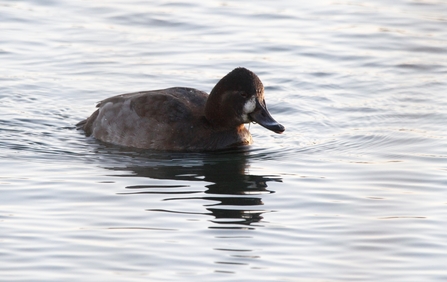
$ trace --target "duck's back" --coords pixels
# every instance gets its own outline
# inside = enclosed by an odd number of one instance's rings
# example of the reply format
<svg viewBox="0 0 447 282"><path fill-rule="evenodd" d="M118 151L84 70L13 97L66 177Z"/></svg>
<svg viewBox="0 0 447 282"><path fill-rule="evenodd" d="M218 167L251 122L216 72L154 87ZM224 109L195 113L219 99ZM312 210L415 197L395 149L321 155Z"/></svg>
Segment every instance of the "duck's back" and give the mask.
<svg viewBox="0 0 447 282"><path fill-rule="evenodd" d="M195 138L187 136L196 127L207 127L203 118L204 110L208 94L195 89L175 87L161 90L139 92L115 96L102 101L98 105L98 110L87 119L80 123L87 135L91 135L97 139L107 142L130 147L150 149L166 149L175 150L187 145ZM177 137L183 135L181 139Z"/></svg>

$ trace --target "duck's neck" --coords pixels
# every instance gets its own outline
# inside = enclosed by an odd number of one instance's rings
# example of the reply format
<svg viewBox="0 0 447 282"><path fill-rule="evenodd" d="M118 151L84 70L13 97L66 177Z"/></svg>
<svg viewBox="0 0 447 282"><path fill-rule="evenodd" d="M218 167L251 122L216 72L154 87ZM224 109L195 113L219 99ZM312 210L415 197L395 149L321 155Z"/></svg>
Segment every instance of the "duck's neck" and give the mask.
<svg viewBox="0 0 447 282"><path fill-rule="evenodd" d="M205 108L205 116L208 121L215 127L233 129L243 125L238 117L238 114L235 109L234 105L237 101L232 101L233 93L224 89L224 84L225 82L224 79L220 80L213 89L208 97Z"/></svg>
<svg viewBox="0 0 447 282"><path fill-rule="evenodd" d="M225 126L225 118L222 107L222 103L221 99L219 99L218 95L215 95L215 89L218 85L213 89L208 97L205 108L205 116L208 121L214 126Z"/></svg>

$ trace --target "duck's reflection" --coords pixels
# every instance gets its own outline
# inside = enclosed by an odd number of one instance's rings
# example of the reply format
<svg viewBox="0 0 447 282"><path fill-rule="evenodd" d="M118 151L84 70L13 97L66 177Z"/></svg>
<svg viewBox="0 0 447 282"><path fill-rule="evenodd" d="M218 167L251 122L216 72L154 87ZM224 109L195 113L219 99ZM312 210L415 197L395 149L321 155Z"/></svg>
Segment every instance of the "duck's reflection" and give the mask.
<svg viewBox="0 0 447 282"><path fill-rule="evenodd" d="M133 177L145 177L153 179L163 179L181 181L192 181L204 183L206 188L204 197L203 190L199 191L192 189L187 185L169 185L165 186L151 185L127 185L125 194L166 194L171 196L164 200L192 200L197 199L210 201L205 205L207 212L200 213L214 216L213 222L218 223L221 228L238 228L233 225L250 225L262 220L262 214L269 211L261 208L264 204L261 197L274 191L268 190L267 182L272 181L282 182L279 177L273 176L250 175L247 171L249 152L225 152L210 154L165 156L148 165L137 165L117 169L131 171ZM156 209L150 211L157 211L194 214L191 212L173 211Z"/></svg>

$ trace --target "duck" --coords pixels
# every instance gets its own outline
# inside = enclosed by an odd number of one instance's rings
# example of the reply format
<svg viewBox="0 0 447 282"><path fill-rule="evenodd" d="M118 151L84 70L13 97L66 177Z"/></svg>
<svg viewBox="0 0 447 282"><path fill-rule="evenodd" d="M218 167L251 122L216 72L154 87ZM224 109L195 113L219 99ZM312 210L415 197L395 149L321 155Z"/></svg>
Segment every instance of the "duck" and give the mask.
<svg viewBox="0 0 447 282"><path fill-rule="evenodd" d="M114 96L101 101L97 105L97 109L86 119L76 124L77 129L84 131L85 135L104 142L131 148L170 151L214 151L240 147L249 145L253 143L252 136L244 124L256 123L273 132L280 134L285 131L285 127L273 119L266 106L264 95L264 87L258 76L247 68L239 67L230 72L217 82L209 94L193 88L179 87L130 93Z"/></svg>

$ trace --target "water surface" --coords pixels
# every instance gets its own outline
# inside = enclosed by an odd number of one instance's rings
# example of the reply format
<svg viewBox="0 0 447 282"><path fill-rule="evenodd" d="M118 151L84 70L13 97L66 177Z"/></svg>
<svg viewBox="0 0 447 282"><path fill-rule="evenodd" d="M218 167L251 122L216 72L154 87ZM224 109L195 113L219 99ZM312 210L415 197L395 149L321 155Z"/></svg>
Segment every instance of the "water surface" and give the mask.
<svg viewBox="0 0 447 282"><path fill-rule="evenodd" d="M0 168L0 236L1 280L8 281L436 281L446 281L447 237L444 227L447 223L447 136L445 132L447 75L447 4L443 1L314 1L310 4L286 1L102 1L70 1L0 1ZM98 142L83 135L74 125L93 112L96 101L118 94L177 86L195 87L208 93L220 78L239 65L258 73L266 88L266 101L273 116L287 128L285 134L277 135L255 124L249 125L255 144L243 150L212 153L174 153L132 150Z"/></svg>

